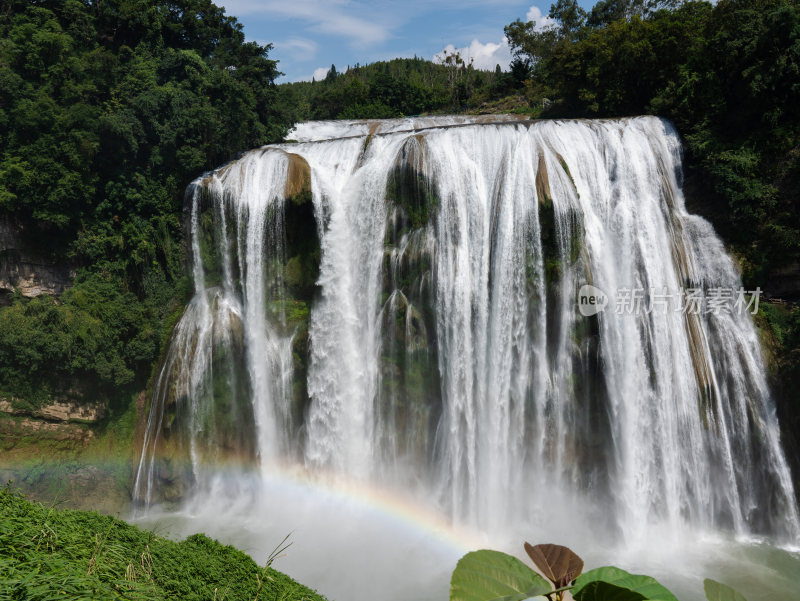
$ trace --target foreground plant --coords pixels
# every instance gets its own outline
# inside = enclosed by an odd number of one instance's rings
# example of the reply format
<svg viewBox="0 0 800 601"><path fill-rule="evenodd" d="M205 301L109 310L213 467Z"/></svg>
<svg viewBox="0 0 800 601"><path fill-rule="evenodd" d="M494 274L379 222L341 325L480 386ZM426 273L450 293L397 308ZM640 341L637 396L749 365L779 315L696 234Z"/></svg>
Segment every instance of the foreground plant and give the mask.
<svg viewBox="0 0 800 601"><path fill-rule="evenodd" d="M468 553L460 559L451 577L450 601L522 601L535 598L551 601L563 601L568 590L576 601L678 601L674 594L650 576L633 574L613 566L600 567L582 574L584 561L568 547L552 544L530 545L527 541L523 547L542 575L538 573L513 556L498 551L481 550ZM710 579L705 579L704 586L708 601L748 601L732 588Z"/></svg>

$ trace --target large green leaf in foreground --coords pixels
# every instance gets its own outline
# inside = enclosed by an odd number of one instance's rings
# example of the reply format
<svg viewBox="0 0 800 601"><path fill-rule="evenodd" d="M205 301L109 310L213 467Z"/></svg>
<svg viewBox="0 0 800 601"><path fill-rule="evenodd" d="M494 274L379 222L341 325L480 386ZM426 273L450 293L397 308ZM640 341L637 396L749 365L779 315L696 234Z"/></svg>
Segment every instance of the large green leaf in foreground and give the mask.
<svg viewBox="0 0 800 601"><path fill-rule="evenodd" d="M551 585L543 578L516 558L505 553L489 550L480 550L466 554L460 559L452 575L450 591L450 601L520 601L542 595L552 590Z"/></svg>
<svg viewBox="0 0 800 601"><path fill-rule="evenodd" d="M576 580L572 595L578 601L639 601L643 600L662 601L679 601L668 589L649 576L631 574L619 568L608 566L588 571L582 575Z"/></svg>
<svg viewBox="0 0 800 601"><path fill-rule="evenodd" d="M647 601L646 597L640 593L599 580L589 583L578 592L574 598L578 601Z"/></svg>

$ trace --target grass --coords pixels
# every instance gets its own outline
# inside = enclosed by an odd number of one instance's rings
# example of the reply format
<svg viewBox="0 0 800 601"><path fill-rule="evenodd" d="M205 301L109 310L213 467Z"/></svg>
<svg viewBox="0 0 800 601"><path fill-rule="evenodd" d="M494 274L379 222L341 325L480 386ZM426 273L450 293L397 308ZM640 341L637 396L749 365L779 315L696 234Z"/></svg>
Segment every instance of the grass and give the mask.
<svg viewBox="0 0 800 601"><path fill-rule="evenodd" d="M225 546L199 533L177 543L111 517L92 512L64 510L29 501L7 487L0 491L0 600L35 601L99 599L209 601L325 601L324 597L270 567L275 554L267 558L265 567L260 567L247 555L231 546Z"/></svg>

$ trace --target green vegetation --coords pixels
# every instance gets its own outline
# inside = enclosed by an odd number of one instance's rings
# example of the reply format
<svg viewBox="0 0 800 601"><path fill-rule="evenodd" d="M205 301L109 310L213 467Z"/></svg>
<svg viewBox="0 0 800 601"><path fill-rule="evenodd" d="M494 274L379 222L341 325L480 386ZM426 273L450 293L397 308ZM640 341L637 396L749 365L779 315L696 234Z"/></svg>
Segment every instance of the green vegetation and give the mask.
<svg viewBox="0 0 800 601"><path fill-rule="evenodd" d="M791 454L797 455L799 441L794 433L800 432L800 404L797 393L800 388L800 306L793 304L776 304L764 302L760 304L758 316L754 319L761 332L761 345L768 360L772 384L778 398L783 400L778 407L782 428L785 433L785 444L794 445L789 447Z"/></svg>
<svg viewBox="0 0 800 601"><path fill-rule="evenodd" d="M276 107L276 62L267 57L270 47L244 41L241 25L208 0L159 1L113 0L100 3L83 0L7 0L0 7L0 212L26 224L27 243L45 255L78 267L76 286L58 298L28 300L16 295L0 313L0 392L38 404L50 395L130 399L130 391L142 389L190 290L185 278L181 211L185 186L199 174L234 157L237 152L282 138L291 120Z"/></svg>
<svg viewBox="0 0 800 601"><path fill-rule="evenodd" d="M201 534L194 535L181 542L172 541L113 518L92 512L61 510L28 501L6 488L0 492L0 599L27 601L47 601L53 599L123 599L148 601L165 599L234 601L241 600L324 601L324 598L270 567L277 553L270 555L263 569L242 552L230 546L225 546Z"/></svg>
<svg viewBox="0 0 800 601"><path fill-rule="evenodd" d="M769 290L771 273L800 261L800 105L795 101L800 78L800 8L792 0L723 0L719 3L646 0L603 0L587 13L573 0L558 0L549 11L557 26L543 30L517 20L505 29L515 54L510 71L479 71L453 53L438 64L418 58L359 65L339 73L333 65L323 81L274 85L277 63L267 57L270 47L245 42L240 23L207 0L145 3L140 0L113 0L109 2L7 0L0 23L0 212L33 225L25 229L31 246L78 267L75 287L57 300L13 298L0 311L5 326L0 332L0 392L36 405L52 395L104 398L143 387L188 296L181 224L182 193L188 181L248 148L282 138L291 122L304 119L388 117L436 112L513 110L549 117L606 117L652 113L672 118L685 142L688 198L692 209L710 218L741 259L746 286ZM315 258L312 248L287 264L287 283L308 295ZM411 214L415 226L427 216Z"/></svg>
<svg viewBox="0 0 800 601"><path fill-rule="evenodd" d="M11 306L0 309L4 325L0 333L0 380L4 389L34 404L45 401L50 393L93 398L109 398L117 387L126 387L134 383L137 370L141 376L149 375L151 363L158 355L166 333L180 309L178 302L184 295L185 284L182 278L169 287L162 273L151 271L147 276L158 277L161 281L146 283L146 289L152 294L139 297L116 279L87 271L78 280L75 286L67 291L58 299L46 296L28 300L17 295Z"/></svg>
<svg viewBox="0 0 800 601"><path fill-rule="evenodd" d="M563 601L567 590L576 601L679 601L672 593L652 577L632 574L613 566L600 567L583 573L583 560L567 547L551 544L531 545L525 542L525 550L544 577L533 570L513 556L498 551L484 550L467 553L458 563L452 575L449 601L522 601L532 598L554 601ZM747 601L744 597L733 589L713 580L705 579L704 586L708 601Z"/></svg>
<svg viewBox="0 0 800 601"><path fill-rule="evenodd" d="M450 601L486 601L499 598L523 601L532 597L537 597L551 592L552 587L544 578L529 568L515 557L500 552L488 550L481 550L469 553L460 559L452 575L450 594Z"/></svg>
<svg viewBox="0 0 800 601"><path fill-rule="evenodd" d="M466 63L457 53L445 57L442 65L419 58L383 61L363 66L357 65L340 74L333 65L325 79L319 82L295 82L279 86L283 105L296 107L298 120L321 119L366 119L389 118L428 113L451 113L477 110L520 89L522 81L515 72L503 72L499 67L494 71L481 71Z"/></svg>

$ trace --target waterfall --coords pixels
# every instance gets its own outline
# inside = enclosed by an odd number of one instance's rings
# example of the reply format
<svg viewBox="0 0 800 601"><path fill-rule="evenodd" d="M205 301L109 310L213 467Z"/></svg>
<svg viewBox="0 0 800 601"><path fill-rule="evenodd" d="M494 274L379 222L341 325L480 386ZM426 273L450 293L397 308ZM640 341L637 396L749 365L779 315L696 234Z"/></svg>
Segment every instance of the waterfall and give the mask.
<svg viewBox="0 0 800 601"><path fill-rule="evenodd" d="M511 117L431 117L398 120L305 123L293 130L291 142L255 150L192 183L187 193L187 222L195 295L175 329L154 383L133 496L145 505L209 490L214 467L233 460L266 473L288 464L314 475L405 487L459 523L489 532L543 520L568 507L588 514L597 526L630 541L642 540L655 522L671 530L708 529L800 542L800 517L756 332L748 310L684 311L658 303L686 292L740 291L739 273L709 224L684 209L679 138L670 123L651 117L595 121L524 121ZM592 316L578 312L578 291L587 284L609 296L609 305Z"/></svg>

